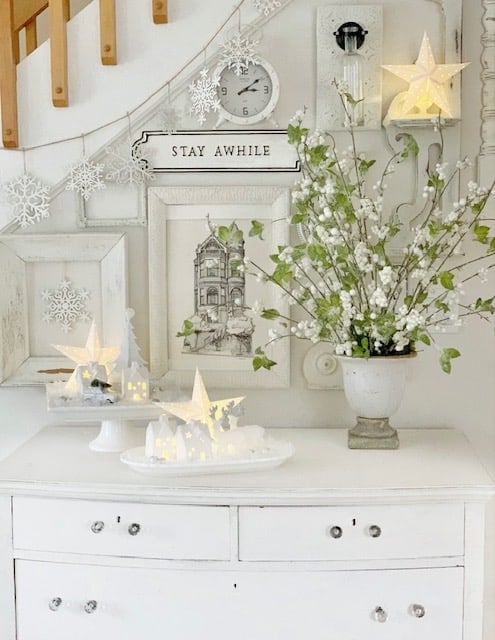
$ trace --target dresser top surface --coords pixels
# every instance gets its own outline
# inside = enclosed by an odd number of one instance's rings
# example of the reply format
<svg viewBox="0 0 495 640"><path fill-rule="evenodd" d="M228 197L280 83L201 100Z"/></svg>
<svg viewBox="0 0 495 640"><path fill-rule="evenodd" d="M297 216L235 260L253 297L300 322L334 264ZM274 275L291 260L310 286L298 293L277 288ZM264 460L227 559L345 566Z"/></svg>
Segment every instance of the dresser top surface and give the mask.
<svg viewBox="0 0 495 640"><path fill-rule="evenodd" d="M98 453L90 450L88 444L97 434L96 427L78 426L51 426L43 429L0 464L0 492L5 493L41 493L51 495L125 496L129 499L157 498L211 502L248 502L252 499L289 503L309 499L313 502L344 499L366 495L370 499L394 499L398 497L416 499L486 499L495 493L494 482L485 470L463 434L452 429L407 429L400 432L401 449L394 451L348 450L347 445L347 431L343 429L268 429L269 436L294 443L296 454L280 467L266 471L180 477L158 477L139 474L121 463L118 453Z"/></svg>

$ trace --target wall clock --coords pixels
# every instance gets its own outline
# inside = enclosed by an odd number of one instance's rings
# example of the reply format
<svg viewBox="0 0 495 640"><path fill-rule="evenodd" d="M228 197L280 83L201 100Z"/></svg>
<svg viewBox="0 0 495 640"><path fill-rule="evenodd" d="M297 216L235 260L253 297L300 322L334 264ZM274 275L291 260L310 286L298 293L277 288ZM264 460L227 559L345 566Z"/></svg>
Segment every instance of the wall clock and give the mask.
<svg viewBox="0 0 495 640"><path fill-rule="evenodd" d="M236 124L248 125L270 118L279 98L280 87L277 75L273 67L267 62L262 59L256 64L250 64L237 75L233 69L229 68L227 64L222 64L217 67L215 74L219 80L219 84L217 88L217 93L220 103L220 116L216 126L227 120Z"/></svg>

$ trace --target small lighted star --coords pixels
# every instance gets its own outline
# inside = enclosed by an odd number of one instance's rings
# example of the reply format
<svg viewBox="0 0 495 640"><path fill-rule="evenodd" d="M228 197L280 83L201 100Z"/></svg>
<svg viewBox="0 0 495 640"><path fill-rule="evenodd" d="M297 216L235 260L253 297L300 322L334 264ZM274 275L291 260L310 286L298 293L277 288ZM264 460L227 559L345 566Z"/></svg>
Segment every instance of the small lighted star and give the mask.
<svg viewBox="0 0 495 640"><path fill-rule="evenodd" d="M408 82L409 86L405 96L405 100L402 107L405 115L415 107L419 108L420 112L425 113L430 106L436 105L445 116L451 117L450 107L446 90L448 80L462 70L469 63L451 64L436 64L427 34L424 33L420 50L415 65L383 65L383 68Z"/></svg>
<svg viewBox="0 0 495 640"><path fill-rule="evenodd" d="M210 411L211 407L216 407L216 415L220 417L222 414L222 410L228 406L234 407L244 400L244 397L239 397L221 400L211 401L210 400L202 379L200 372L196 369L193 391L191 401L183 402L159 403L162 408L169 413L186 421L198 420L210 428L213 422L210 416Z"/></svg>
<svg viewBox="0 0 495 640"><path fill-rule="evenodd" d="M95 321L93 321L89 332L85 347L81 347L57 345L51 345L78 365L82 365L92 363L96 363L105 366L108 370L118 357L120 351L119 347L102 347L100 341Z"/></svg>

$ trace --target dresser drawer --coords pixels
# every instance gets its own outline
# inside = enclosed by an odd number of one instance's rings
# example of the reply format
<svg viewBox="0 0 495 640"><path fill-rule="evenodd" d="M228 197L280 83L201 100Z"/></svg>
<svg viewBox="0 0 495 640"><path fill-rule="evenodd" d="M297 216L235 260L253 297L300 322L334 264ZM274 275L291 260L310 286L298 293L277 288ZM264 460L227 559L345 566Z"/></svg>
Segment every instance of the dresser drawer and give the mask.
<svg viewBox="0 0 495 640"><path fill-rule="evenodd" d="M428 504L424 505L384 505L356 507L240 507L239 512L239 559L247 561L274 561L297 560L301 561L406 558L462 556L464 552L464 509L462 504Z"/></svg>
<svg viewBox="0 0 495 640"><path fill-rule="evenodd" d="M204 566L178 570L76 565L16 560L16 600L19 640L133 640L171 637L175 640L279 640L330 640L444 640L462 640L463 592L463 568L366 571L260 571L213 570Z"/></svg>
<svg viewBox="0 0 495 640"><path fill-rule="evenodd" d="M13 543L16 550L32 550L87 554L173 559L196 559L227 560L230 556L229 507L144 504L19 497L13 499Z"/></svg>

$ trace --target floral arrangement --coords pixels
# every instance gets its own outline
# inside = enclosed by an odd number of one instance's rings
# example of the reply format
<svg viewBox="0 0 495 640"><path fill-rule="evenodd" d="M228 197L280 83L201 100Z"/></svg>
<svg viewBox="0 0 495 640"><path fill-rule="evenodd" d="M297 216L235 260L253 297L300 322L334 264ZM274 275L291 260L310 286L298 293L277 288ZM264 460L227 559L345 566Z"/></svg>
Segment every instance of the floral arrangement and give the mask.
<svg viewBox="0 0 495 640"><path fill-rule="evenodd" d="M495 296L464 302L464 284L476 277L486 280L488 270L495 266L495 236L492 225L483 213L494 186L484 189L472 181L468 182L466 194L445 211L441 208L447 188L470 164L468 160L459 161L450 171L442 159L443 145L442 122L437 117L435 129L439 136L440 158L434 170L429 172L423 194L424 206L406 244L397 245L397 237L403 224L384 200L387 181L399 163L418 154L418 146L411 134L403 134L404 147L388 160L377 182L368 188L367 175L376 160L368 160L359 153L354 128L349 123L350 148L339 154L332 134L311 131L303 126L303 113L298 111L288 128L289 142L296 147L302 168L301 176L291 193L296 210L290 221L301 241L291 246L280 246L272 259L275 269L270 273L247 261L246 269L254 266L256 276L283 289L290 302L304 311L306 318L300 321L281 316L276 309L260 308L261 316L276 322L269 336L270 342L290 335L315 342L324 341L333 344L336 354L364 358L414 353L418 343L434 344L434 329L445 322L460 324L468 316L476 315L486 319L495 312ZM451 360L461 355L456 348L441 348L440 363L444 372L451 372ZM356 103L341 85L336 85L348 122L352 122L351 112ZM254 369L271 368L275 363L259 347L253 362ZM250 235L262 237L263 224L253 220ZM476 248L465 254L468 239Z"/></svg>

